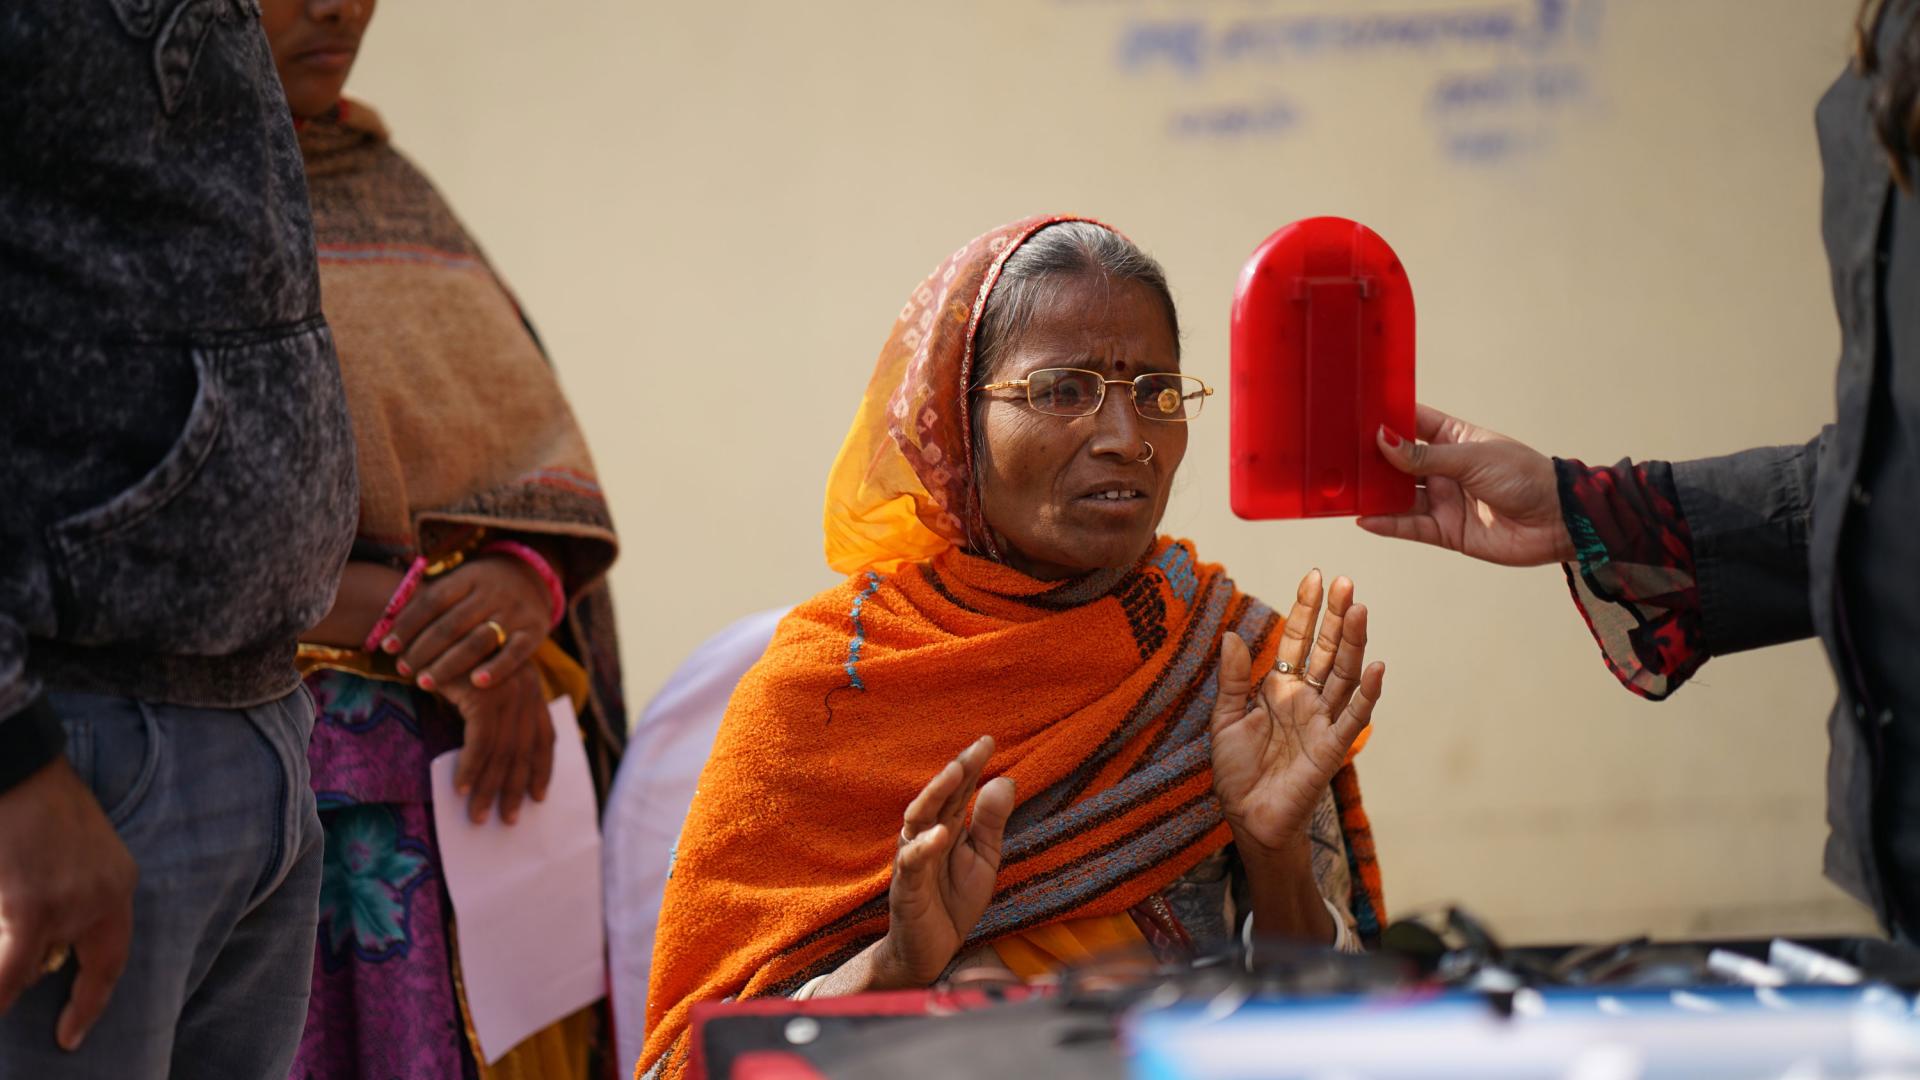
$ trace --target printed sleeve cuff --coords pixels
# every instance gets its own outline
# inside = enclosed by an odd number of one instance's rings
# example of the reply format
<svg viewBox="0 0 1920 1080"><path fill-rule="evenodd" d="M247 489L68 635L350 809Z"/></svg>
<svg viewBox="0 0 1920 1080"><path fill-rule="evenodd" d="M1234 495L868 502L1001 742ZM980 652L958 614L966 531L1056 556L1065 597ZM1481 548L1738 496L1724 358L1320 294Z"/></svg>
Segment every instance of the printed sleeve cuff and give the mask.
<svg viewBox="0 0 1920 1080"><path fill-rule="evenodd" d="M1613 675L1632 692L1655 701L1666 697L1686 681L1711 655L1704 644L1702 608L1689 528L1674 492L1671 466L1663 462L1635 464L1624 461L1610 468L1590 468L1578 461L1555 459L1562 514L1578 555L1564 566L1570 592Z"/></svg>

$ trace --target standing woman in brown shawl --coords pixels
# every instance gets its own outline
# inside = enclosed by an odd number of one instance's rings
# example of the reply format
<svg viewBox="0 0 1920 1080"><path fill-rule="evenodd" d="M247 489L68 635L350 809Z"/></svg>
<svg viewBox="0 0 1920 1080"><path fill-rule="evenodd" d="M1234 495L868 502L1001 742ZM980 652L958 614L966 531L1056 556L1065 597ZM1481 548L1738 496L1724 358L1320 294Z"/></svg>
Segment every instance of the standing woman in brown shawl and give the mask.
<svg viewBox="0 0 1920 1080"><path fill-rule="evenodd" d="M321 265L322 306L334 331L357 439L362 498L357 539L334 609L302 650L318 717L309 759L327 838L312 998L295 1077L585 1077L600 1020L586 1011L534 1035L491 1069L478 1059L464 1009L431 812L427 764L437 752L461 746L456 785L469 793L475 822L497 812L508 825L548 784L554 736L545 702L566 693L577 705L603 794L625 730L605 575L617 543L584 441L540 346L479 250L429 181L392 147L377 116L340 96L374 0L266 0L265 23L290 106L299 124Z"/></svg>

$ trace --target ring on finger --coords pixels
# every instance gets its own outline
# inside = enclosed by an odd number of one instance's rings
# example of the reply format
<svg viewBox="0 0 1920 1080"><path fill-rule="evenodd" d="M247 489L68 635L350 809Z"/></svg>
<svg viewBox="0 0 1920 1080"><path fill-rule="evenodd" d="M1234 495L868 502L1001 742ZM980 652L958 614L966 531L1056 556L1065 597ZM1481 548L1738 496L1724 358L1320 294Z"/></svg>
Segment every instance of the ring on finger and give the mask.
<svg viewBox="0 0 1920 1080"><path fill-rule="evenodd" d="M1303 671L1301 675L1302 680L1308 685L1316 690L1324 690L1326 684L1324 680L1317 680L1311 676L1311 674Z"/></svg>
<svg viewBox="0 0 1920 1080"><path fill-rule="evenodd" d="M1304 669L1282 659L1277 661L1274 670L1281 674L1299 677L1304 675Z"/></svg>
<svg viewBox="0 0 1920 1080"><path fill-rule="evenodd" d="M914 835L910 830L910 825L903 823L901 828L899 840L902 845L910 844L914 840Z"/></svg>
<svg viewBox="0 0 1920 1080"><path fill-rule="evenodd" d="M504 647L508 639L508 632L499 622L493 619L488 619L482 624L492 630L496 638L495 647L496 651Z"/></svg>
<svg viewBox="0 0 1920 1080"><path fill-rule="evenodd" d="M71 946L60 944L49 947L42 961L40 973L44 976L55 974L65 966L71 954Z"/></svg>

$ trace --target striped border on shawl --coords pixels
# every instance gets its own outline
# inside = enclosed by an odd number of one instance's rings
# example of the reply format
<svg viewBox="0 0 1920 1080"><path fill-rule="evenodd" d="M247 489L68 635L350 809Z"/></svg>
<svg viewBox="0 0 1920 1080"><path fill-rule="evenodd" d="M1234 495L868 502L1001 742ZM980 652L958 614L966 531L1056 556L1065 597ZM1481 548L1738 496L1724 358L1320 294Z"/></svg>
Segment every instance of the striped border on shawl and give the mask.
<svg viewBox="0 0 1920 1080"><path fill-rule="evenodd" d="M1060 866L1043 872L998 895L967 940L966 950L1057 917L1089 897L1112 889L1116 876L1112 867L1158 866L1202 839L1222 821L1210 791L1198 793L1166 815ZM768 993L790 993L815 976L831 971L883 936L889 907L887 894L881 893L793 944L783 955L792 956L871 921L876 926L830 953L815 959L788 979L768 988ZM1210 767L1210 751L1204 743L1195 743L1156 764L1148 775L1131 778L1126 793L1134 799L1149 799L1176 789ZM1102 807L1125 800L1098 799Z"/></svg>
<svg viewBox="0 0 1920 1080"><path fill-rule="evenodd" d="M1356 929L1364 941L1371 945L1377 944L1385 924L1384 888L1369 821L1362 804L1356 769L1349 763L1336 772L1331 787L1340 815L1341 829L1346 838L1346 855L1353 884L1351 905L1356 918Z"/></svg>
<svg viewBox="0 0 1920 1080"><path fill-rule="evenodd" d="M1191 848L1222 822L1212 791L1204 791L1180 805L1172 813L1069 864L997 896L968 939L968 948L1053 920L1076 907L1111 890L1114 876L1106 871L1114 865L1158 865ZM1195 747L1175 756L1182 773L1166 784L1170 788L1209 767L1210 760L1204 747Z"/></svg>
<svg viewBox="0 0 1920 1080"><path fill-rule="evenodd" d="M1010 823L1005 852L1006 866L1030 850L1024 835L1054 816L1060 808L1071 804L1099 772L1150 724L1161 719L1193 685L1196 675L1209 664L1209 656L1233 591L1232 582L1221 575L1199 601L1194 617L1189 619L1177 648L1178 659L1167 667L1137 702L1128 716L1078 769L1023 805ZM1037 841L1043 844L1058 839L1057 835L1041 832Z"/></svg>
<svg viewBox="0 0 1920 1080"><path fill-rule="evenodd" d="M883 891L797 941L780 955L788 957L803 953L820 942L849 932L864 923L885 919L889 913L889 894ZM875 931L857 935L839 949L804 966L791 977L768 988L768 993L789 994L811 979L833 970L884 935L883 926Z"/></svg>
<svg viewBox="0 0 1920 1080"><path fill-rule="evenodd" d="M1210 763L1210 758L1196 762L1188 760L1195 746L1203 753L1210 753L1207 744L1193 743L1130 774L1119 783L1040 821L1017 837L1009 837L1003 847L1002 874L1018 871L1021 862L1069 839L1132 804L1152 799L1170 790ZM1039 874L1032 880L1039 880L1060 870Z"/></svg>
<svg viewBox="0 0 1920 1080"><path fill-rule="evenodd" d="M1178 722L1164 733L1163 740L1150 746L1146 752L1148 756L1156 755L1166 743L1182 744L1208 734L1217 693L1218 649L1210 654L1207 666L1198 684L1203 698L1193 701L1182 714ZM1234 631L1247 644L1251 655L1260 655L1273 634L1279 630L1282 620L1276 611L1254 597L1245 596L1236 613L1227 619Z"/></svg>
<svg viewBox="0 0 1920 1080"><path fill-rule="evenodd" d="M1138 566L1124 568L1099 570L1064 582L1046 591L1019 598L1021 602L1033 607L1050 611L1064 611L1106 598L1117 593L1122 583L1129 577L1143 570Z"/></svg>
<svg viewBox="0 0 1920 1080"><path fill-rule="evenodd" d="M980 615L985 614L958 596L938 573L931 562L918 564L923 580L943 599L969 614Z"/></svg>

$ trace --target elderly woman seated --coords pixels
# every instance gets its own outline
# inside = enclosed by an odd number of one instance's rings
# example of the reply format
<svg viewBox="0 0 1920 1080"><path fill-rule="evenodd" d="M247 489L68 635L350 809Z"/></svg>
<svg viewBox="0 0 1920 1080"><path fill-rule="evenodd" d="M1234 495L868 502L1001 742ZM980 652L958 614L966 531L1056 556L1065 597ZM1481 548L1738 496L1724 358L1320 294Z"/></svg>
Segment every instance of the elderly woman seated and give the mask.
<svg viewBox="0 0 1920 1080"><path fill-rule="evenodd" d="M1285 620L1157 527L1209 386L1181 372L1177 315L1161 268L1118 232L1088 220L1046 217L1005 225L960 248L913 292L894 327L830 480L826 512L828 560L848 581L794 609L734 694L677 849L655 948L644 1070L672 1076L685 1064L688 1009L700 1001L779 994L809 996L928 986L959 967L992 966L1028 978L1121 946L1177 957L1259 936L1354 948L1380 926L1379 877L1351 763L1381 693L1384 665L1364 666L1366 615L1347 580L1307 575Z"/></svg>

